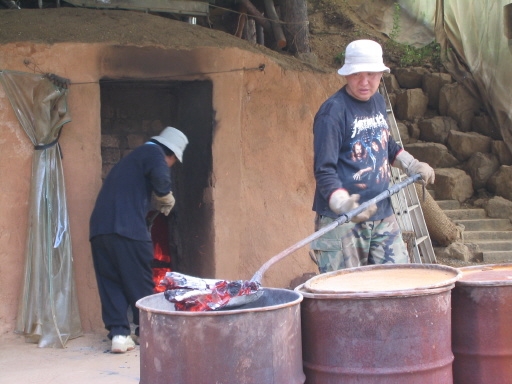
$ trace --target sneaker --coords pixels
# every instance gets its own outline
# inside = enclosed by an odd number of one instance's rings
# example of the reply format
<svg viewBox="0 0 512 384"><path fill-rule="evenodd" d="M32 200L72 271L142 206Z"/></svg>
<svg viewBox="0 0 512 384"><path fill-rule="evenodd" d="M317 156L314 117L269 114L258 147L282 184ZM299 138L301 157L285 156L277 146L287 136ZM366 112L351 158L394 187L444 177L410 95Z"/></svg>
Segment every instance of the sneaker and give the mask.
<svg viewBox="0 0 512 384"><path fill-rule="evenodd" d="M135 344L131 337L129 336L119 335L117 335L113 337L112 342L111 352L114 353L124 353L128 351L132 350L135 348Z"/></svg>

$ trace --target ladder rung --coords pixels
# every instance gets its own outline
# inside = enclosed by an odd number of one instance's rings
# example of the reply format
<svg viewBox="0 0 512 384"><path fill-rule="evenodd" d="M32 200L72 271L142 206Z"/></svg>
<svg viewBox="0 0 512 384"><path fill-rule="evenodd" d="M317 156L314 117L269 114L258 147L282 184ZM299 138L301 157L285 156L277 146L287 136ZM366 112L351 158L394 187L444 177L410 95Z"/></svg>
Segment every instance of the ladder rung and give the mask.
<svg viewBox="0 0 512 384"><path fill-rule="evenodd" d="M417 238L416 241L417 244L421 244L423 242L428 239L428 236L424 236Z"/></svg>

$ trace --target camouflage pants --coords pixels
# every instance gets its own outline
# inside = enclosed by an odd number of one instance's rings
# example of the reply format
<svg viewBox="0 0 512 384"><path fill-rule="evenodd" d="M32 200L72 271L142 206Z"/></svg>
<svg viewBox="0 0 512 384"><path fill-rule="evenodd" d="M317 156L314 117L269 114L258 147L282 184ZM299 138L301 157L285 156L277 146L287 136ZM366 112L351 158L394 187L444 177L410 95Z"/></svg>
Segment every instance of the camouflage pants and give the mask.
<svg viewBox="0 0 512 384"><path fill-rule="evenodd" d="M350 222L342 224L312 242L311 247L319 269L320 273L324 273L341 269L362 266L372 264L390 264L409 263L409 258L406 246L402 238L399 226L394 215L392 215L382 220L361 222L357 224ZM320 229L335 221L329 217L316 215L315 224L315 231Z"/></svg>

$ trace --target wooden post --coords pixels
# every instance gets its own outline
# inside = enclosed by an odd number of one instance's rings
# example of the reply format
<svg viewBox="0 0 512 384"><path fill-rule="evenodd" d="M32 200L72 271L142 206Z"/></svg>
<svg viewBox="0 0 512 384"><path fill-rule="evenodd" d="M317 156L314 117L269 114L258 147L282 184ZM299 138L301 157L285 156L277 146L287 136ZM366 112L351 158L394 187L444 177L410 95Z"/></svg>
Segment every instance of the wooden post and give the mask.
<svg viewBox="0 0 512 384"><path fill-rule="evenodd" d="M243 32L244 31L247 20L247 10L242 4L239 9L239 12L237 20L236 29L234 35L237 37L242 38Z"/></svg>
<svg viewBox="0 0 512 384"><path fill-rule="evenodd" d="M273 32L277 47L283 49L287 44L287 42L281 25L279 21L280 21L274 6L274 0L264 0L265 8L267 14L271 20L271 24Z"/></svg>
<svg viewBox="0 0 512 384"><path fill-rule="evenodd" d="M270 22L266 19L262 17L262 15L256 7L248 0L239 0L240 4L246 8L247 9L247 13L253 17L256 23L262 26L265 32L266 33L270 36L274 35L273 34L272 28Z"/></svg>
<svg viewBox="0 0 512 384"><path fill-rule="evenodd" d="M257 43L264 46L265 44L264 34L264 30L262 26L258 24L256 24L256 37Z"/></svg>
<svg viewBox="0 0 512 384"><path fill-rule="evenodd" d="M307 53L311 52L309 41L309 27L307 11L307 0L281 0L281 12L284 23L284 31L288 44L288 50L292 53Z"/></svg>

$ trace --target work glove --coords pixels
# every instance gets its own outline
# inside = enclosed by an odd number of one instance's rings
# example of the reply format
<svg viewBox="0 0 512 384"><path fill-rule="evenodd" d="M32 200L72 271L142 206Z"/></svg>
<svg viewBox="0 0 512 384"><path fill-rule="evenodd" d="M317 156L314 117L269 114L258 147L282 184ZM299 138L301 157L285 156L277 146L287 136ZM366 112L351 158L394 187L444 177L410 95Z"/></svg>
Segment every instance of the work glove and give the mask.
<svg viewBox="0 0 512 384"><path fill-rule="evenodd" d="M175 205L175 199L172 192L169 192L167 195L161 196L156 195L153 191L152 196L152 207L167 216Z"/></svg>
<svg viewBox="0 0 512 384"><path fill-rule="evenodd" d="M355 194L350 195L345 189L336 189L331 195L329 199L329 206L332 211L338 215L341 215L355 209L359 206L358 202L361 195ZM352 222L357 223L367 221L377 210L376 204L374 204L367 209L351 219Z"/></svg>
<svg viewBox="0 0 512 384"><path fill-rule="evenodd" d="M435 180L435 174L434 169L427 164L428 163L421 162L414 158L411 154L404 150L399 153L394 162L393 165L403 170L407 175L407 176L411 177L417 174L420 174L424 185L433 184Z"/></svg>

